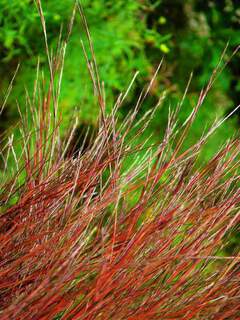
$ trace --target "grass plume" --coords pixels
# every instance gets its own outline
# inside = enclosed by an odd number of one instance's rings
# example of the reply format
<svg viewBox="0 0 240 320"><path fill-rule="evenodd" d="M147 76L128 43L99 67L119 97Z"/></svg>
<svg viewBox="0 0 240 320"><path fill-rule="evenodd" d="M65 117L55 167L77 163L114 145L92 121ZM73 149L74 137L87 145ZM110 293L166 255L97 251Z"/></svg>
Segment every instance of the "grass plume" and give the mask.
<svg viewBox="0 0 240 320"><path fill-rule="evenodd" d="M29 113L26 117L21 112L22 153L16 158L18 171L12 178L7 178L1 183L0 246L0 316L1 320L40 319L77 319L81 320L100 319L215 319L236 319L240 318L239 251L230 256L222 254L229 232L238 225L240 193L239 184L239 156L240 142L238 137L226 142L207 164L196 166L197 158L209 136L223 121L216 122L198 142L183 152L182 145L207 94L216 79L220 64L216 68L205 89L200 93L199 100L191 115L182 126L177 124L177 117L181 103L175 111L170 111L168 124L163 140L155 145L133 143L146 129L155 109L137 122L136 116L153 83L140 95L135 108L122 124L118 124L117 113L126 95L120 95L111 113L106 115L105 106L104 87L100 80L92 43L82 8L76 4L73 16L79 11L86 29L93 63L87 61L100 108L99 127L92 144L73 153L70 147L74 129L65 142L60 135L61 116L58 107L66 47L73 23L71 18L68 37L60 41L54 57L47 46L47 36L41 2L37 1L44 32L49 68L49 78L42 76L38 65L35 87L32 95L26 94ZM6 143L6 149L14 155L14 145Z"/></svg>

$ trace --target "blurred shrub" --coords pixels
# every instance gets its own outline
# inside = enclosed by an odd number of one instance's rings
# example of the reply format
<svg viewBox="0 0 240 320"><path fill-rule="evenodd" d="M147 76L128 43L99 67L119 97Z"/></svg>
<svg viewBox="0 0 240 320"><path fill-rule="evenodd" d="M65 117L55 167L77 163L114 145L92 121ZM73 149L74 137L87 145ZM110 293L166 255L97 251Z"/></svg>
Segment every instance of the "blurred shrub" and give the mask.
<svg viewBox="0 0 240 320"><path fill-rule="evenodd" d="M191 71L195 73L190 89L190 97L186 102L180 115L183 121L188 116L197 98L197 92L205 85L227 42L230 42L230 53L239 42L239 37L236 26L239 26L239 9L234 1L205 2L189 0L185 1L173 0L117 0L85 0L83 2L94 44L101 77L105 82L105 86L109 110L120 91L126 88L132 77L135 70L140 70L140 75L121 111L124 115L133 107L141 88L152 76L157 64L161 59L163 55L167 55L156 84L142 110L146 111L153 102L157 101L162 91L166 90L167 98L164 106L156 116L152 129L156 136L162 133L162 128L167 119L168 105L176 105L183 93ZM0 24L1 68L4 75L0 83L3 92L18 61L23 62L7 111L7 117L12 120L16 115L15 99L20 100L20 105L24 105L24 96L23 83L31 90L31 85L35 76L35 68L38 55L42 66L46 62L44 50L44 44L40 22L34 1L29 0L15 1L0 0L1 11L0 16ZM62 88L61 109L64 115L64 127L67 128L75 110L79 113L81 122L87 124L96 124L97 107L92 94L92 86L81 50L80 38L83 34L80 22L78 18L67 50ZM204 109L194 127L192 137L188 138L190 143L200 136L207 122L211 122L216 116L222 116L236 104L240 87L234 66L237 57L223 72L205 104ZM59 32L62 24L64 36L74 1L68 0L57 2L53 0L43 2L50 46L56 47ZM215 139L220 143L226 139L226 135L232 135L234 131L234 126L232 121L217 133ZM215 142L206 150L206 155L214 151ZM8 70L10 64L13 70Z"/></svg>

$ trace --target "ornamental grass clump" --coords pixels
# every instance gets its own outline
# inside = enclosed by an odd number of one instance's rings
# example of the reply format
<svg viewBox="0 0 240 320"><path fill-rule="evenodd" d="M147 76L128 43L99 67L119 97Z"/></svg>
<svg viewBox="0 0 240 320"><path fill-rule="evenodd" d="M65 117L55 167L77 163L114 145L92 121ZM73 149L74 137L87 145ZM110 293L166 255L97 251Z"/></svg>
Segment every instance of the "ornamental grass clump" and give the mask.
<svg viewBox="0 0 240 320"><path fill-rule="evenodd" d="M82 140L82 148L75 150L73 141L75 124L66 139L61 138L61 116L58 106L67 40L60 41L55 56L51 54L46 40L46 48L49 65L49 79L42 75L38 66L33 95L26 93L26 101L29 112L24 116L19 105L21 120L21 153L15 152L14 143L6 143L4 165L0 199L1 203L0 228L1 232L0 271L0 320L45 319L114 319L118 320L149 319L240 319L240 283L239 252L234 252L230 257L223 253L231 232L239 224L239 158L240 142L238 137L226 142L207 164L196 164L198 156L210 136L225 119L219 120L193 145L186 150L182 146L197 113L220 70L220 63L216 68L205 89L200 93L198 103L184 124L178 124L177 119L182 100L174 111L169 111L169 121L163 138L158 144L138 143L138 137L143 134L162 100L139 121L136 116L150 89L158 72L137 100L135 108L123 122L119 123L117 113L127 94L121 94L109 115L105 111L104 87L99 78L91 39L88 37L91 56L88 66L98 100L100 113L98 129L91 143L86 144ZM8 161L15 161L16 173L10 178L8 172ZM38 6L46 39L46 31L40 1ZM87 31L87 26L81 8L78 4L75 9L81 13ZM74 13L69 26L69 35L74 19Z"/></svg>

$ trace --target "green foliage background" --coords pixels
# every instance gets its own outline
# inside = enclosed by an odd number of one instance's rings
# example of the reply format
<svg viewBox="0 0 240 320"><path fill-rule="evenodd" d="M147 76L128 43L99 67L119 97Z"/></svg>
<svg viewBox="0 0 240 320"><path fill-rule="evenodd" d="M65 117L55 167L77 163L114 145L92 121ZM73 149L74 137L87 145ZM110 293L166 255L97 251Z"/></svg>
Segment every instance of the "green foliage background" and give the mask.
<svg viewBox="0 0 240 320"><path fill-rule="evenodd" d="M111 108L118 94L128 86L136 69L141 73L121 110L120 119L133 107L142 88L150 79L163 56L164 62L157 81L142 109L142 113L155 103L164 90L167 95L163 106L157 113L150 130L155 140L162 136L167 119L169 105L174 107L182 96L191 72L193 71L193 79L180 116L180 121L185 121L196 101L201 88L205 85L228 42L229 46L225 59L229 57L240 41L239 31L240 19L240 6L237 1L225 0L211 1L187 0L84 0L82 2L91 32L101 77L105 84L108 110ZM33 0L0 0L0 66L1 74L0 85L1 101L18 62L22 62L13 91L0 121L0 131L4 130L17 121L18 115L15 101L18 100L23 110L25 102L25 86L31 91L38 57L43 69L46 65L44 42L40 20ZM80 37L85 37L78 17L68 46L64 72L61 101L61 110L64 120L62 128L66 131L74 114L79 113L81 124L96 126L98 109L92 93L92 88L80 44ZM199 114L185 146L193 143L216 118L224 115L239 103L240 87L239 72L239 53L238 52L222 73ZM73 5L73 0L58 1L54 0L43 0L42 4L45 15L50 46L55 47L62 24L64 36ZM233 135L238 125L238 117L236 114L223 125L209 142L202 159L207 159L226 138Z"/></svg>

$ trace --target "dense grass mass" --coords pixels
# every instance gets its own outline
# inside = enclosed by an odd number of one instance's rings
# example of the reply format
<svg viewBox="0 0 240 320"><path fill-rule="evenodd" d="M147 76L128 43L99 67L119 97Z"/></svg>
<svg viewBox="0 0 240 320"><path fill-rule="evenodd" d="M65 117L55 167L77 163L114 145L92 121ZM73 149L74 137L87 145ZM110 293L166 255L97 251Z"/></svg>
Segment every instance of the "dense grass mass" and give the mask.
<svg viewBox="0 0 240 320"><path fill-rule="evenodd" d="M163 138L155 143L145 135L164 97L147 113L138 118L139 111L155 82L161 63L149 84L136 99L135 107L123 121L119 122L118 113L132 84L117 99L111 111L107 113L104 86L100 79L92 42L82 8L76 4L66 37L61 39L54 55L49 49L46 35L45 22L40 0L37 3L46 42L46 53L49 65L49 74L42 74L38 65L32 94L26 93L27 114L23 114L19 105L20 118L19 131L23 138L15 143L10 137L3 145L4 165L1 182L0 245L0 316L1 320L44 319L114 319L118 320L149 319L240 319L240 284L239 253L237 249L229 256L225 251L232 231L238 228L240 195L239 182L239 156L240 142L237 136L227 141L207 163L199 164L198 159L209 139L226 119L216 120L197 142L186 149L184 143L191 131L197 114L222 67L220 60L206 86L200 93L197 103L184 123L179 123L178 116L185 97L174 110L169 111L168 123ZM87 133L80 143L76 143L77 121L64 140L60 130L62 118L59 108L65 54L75 15L80 13L88 38L88 48L83 43L83 55L88 49L92 58L87 58L87 65L93 84L95 99L98 103L99 113L97 131L91 136ZM15 162L15 173L9 178L8 163ZM16 143L21 144L21 153L14 152Z"/></svg>

